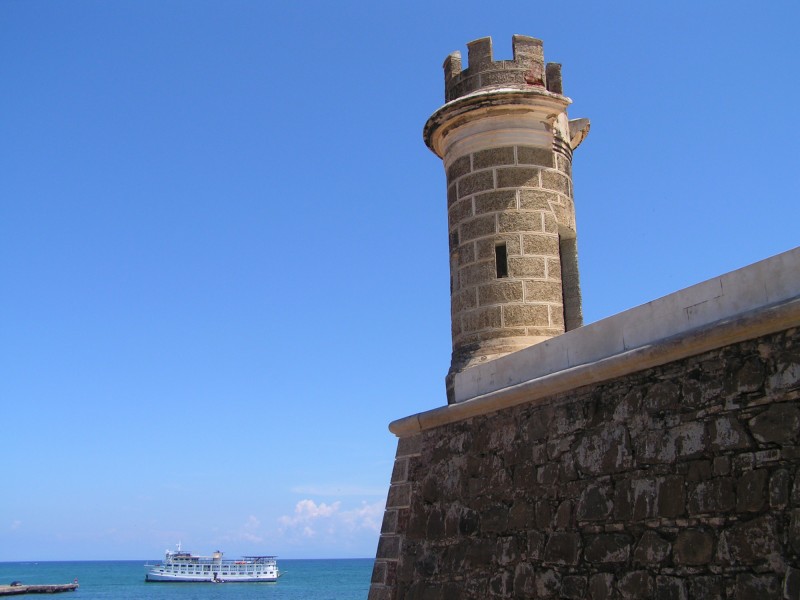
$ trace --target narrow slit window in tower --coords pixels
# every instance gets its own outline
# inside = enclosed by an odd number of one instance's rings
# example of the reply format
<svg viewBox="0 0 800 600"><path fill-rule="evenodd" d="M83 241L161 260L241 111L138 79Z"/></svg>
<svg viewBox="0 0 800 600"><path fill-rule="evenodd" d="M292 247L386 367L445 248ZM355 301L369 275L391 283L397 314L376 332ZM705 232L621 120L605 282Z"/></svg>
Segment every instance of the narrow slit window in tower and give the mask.
<svg viewBox="0 0 800 600"><path fill-rule="evenodd" d="M508 277L507 247L505 243L495 245L495 251L496 273L497 278L504 278Z"/></svg>

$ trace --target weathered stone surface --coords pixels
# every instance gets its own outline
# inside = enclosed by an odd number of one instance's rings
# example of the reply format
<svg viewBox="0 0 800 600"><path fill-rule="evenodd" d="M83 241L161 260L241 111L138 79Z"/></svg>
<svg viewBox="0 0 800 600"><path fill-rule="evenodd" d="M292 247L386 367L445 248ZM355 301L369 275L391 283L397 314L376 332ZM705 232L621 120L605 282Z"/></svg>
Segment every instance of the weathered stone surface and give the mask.
<svg viewBox="0 0 800 600"><path fill-rule="evenodd" d="M477 194L474 198L475 211L476 215L507 210L515 210L517 207L517 199L515 190L502 190ZM470 209L473 203L469 203Z"/></svg>
<svg viewBox="0 0 800 600"><path fill-rule="evenodd" d="M710 461L704 460L695 460L688 463L688 467L686 473L686 481L689 482L701 481L709 479L712 477L712 469Z"/></svg>
<svg viewBox="0 0 800 600"><path fill-rule="evenodd" d="M595 600L608 600L612 598L614 594L614 579L612 574L608 573L597 573L591 576L590 575L588 586L589 597Z"/></svg>
<svg viewBox="0 0 800 600"><path fill-rule="evenodd" d="M396 458L408 456L414 456L419 454L421 450L422 440L422 434L417 434L398 439L398 442L396 454Z"/></svg>
<svg viewBox="0 0 800 600"><path fill-rule="evenodd" d="M392 590L386 586L386 588L382 587L372 586L369 591L368 596L368 600L390 600L392 597Z"/></svg>
<svg viewBox="0 0 800 600"><path fill-rule="evenodd" d="M491 575L489 582L489 588L493 595L501 597L510 597L513 584L513 574L508 571L499 571Z"/></svg>
<svg viewBox="0 0 800 600"><path fill-rule="evenodd" d="M783 589L783 599L795 599L800 598L800 568L788 567L784 578Z"/></svg>
<svg viewBox="0 0 800 600"><path fill-rule="evenodd" d="M527 146L517 146L517 160L519 164L529 164L547 167L553 167L553 152L546 148L542 148Z"/></svg>
<svg viewBox="0 0 800 600"><path fill-rule="evenodd" d="M540 169L528 167L512 167L508 168L497 168L497 187L501 188L512 187L510 188L523 187L540 187Z"/></svg>
<svg viewBox="0 0 800 600"><path fill-rule="evenodd" d="M721 577L715 575L707 576L701 576L695 575L688 578L688 595L691 600L697 599L710 600L720 600L724 599L723 590L721 582Z"/></svg>
<svg viewBox="0 0 800 600"><path fill-rule="evenodd" d="M496 218L494 214L480 216L462 223L460 227L460 240L462 244L465 242L481 237L487 236L495 233L496 229Z"/></svg>
<svg viewBox="0 0 800 600"><path fill-rule="evenodd" d="M447 192L447 205L450 206L458 200L457 187L455 183L451 183L453 184L448 185Z"/></svg>
<svg viewBox="0 0 800 600"><path fill-rule="evenodd" d="M687 506L689 515L706 514L713 513L717 514L731 511L735 506L734 480L730 478L719 478L708 481L701 482L691 488L688 495Z"/></svg>
<svg viewBox="0 0 800 600"><path fill-rule="evenodd" d="M455 160L447 169L447 177L448 181L453 181L457 178L469 173L471 169L471 159L470 155L465 155Z"/></svg>
<svg viewBox="0 0 800 600"><path fill-rule="evenodd" d="M477 309L464 314L462 318L462 325L465 332L471 332L485 329L501 327L502 321L502 316L501 307L497 306L491 306L489 307Z"/></svg>
<svg viewBox="0 0 800 600"><path fill-rule="evenodd" d="M522 282L514 281L499 281L480 286L478 290L479 302L481 306L493 304L500 304L510 302L521 302L523 299L523 286Z"/></svg>
<svg viewBox="0 0 800 600"><path fill-rule="evenodd" d="M644 399L644 406L648 411L657 412L678 407L680 400L680 387L671 381L663 381L652 386L647 393Z"/></svg>
<svg viewBox="0 0 800 600"><path fill-rule="evenodd" d="M730 474L730 458L727 456L715 456L712 465L712 471L715 476L722 476Z"/></svg>
<svg viewBox="0 0 800 600"><path fill-rule="evenodd" d="M385 511L382 523L381 533L388 534L392 534L397 533L398 517L398 510L389 509Z"/></svg>
<svg viewBox="0 0 800 600"><path fill-rule="evenodd" d="M628 600L652 598L655 590L653 577L646 571L632 571L623 575L617 584L617 588L622 598Z"/></svg>
<svg viewBox="0 0 800 600"><path fill-rule="evenodd" d="M751 446L751 442L750 437L738 420L731 416L725 416L713 420L710 424L710 445L713 451L720 451L747 448Z"/></svg>
<svg viewBox="0 0 800 600"><path fill-rule="evenodd" d="M371 583L377 583L384 584L386 579L387 566L386 562L380 561L376 561L374 565L371 579Z"/></svg>
<svg viewBox="0 0 800 600"><path fill-rule="evenodd" d="M394 465L391 477L391 483L401 483L407 481L408 477L408 470L409 462L408 458L399 458L401 459L396 459Z"/></svg>
<svg viewBox="0 0 800 600"><path fill-rule="evenodd" d="M798 469L795 476L794 480L793 489L791 497L792 499L791 501L794 506L800 506L800 469Z"/></svg>
<svg viewBox="0 0 800 600"><path fill-rule="evenodd" d="M473 164L473 170L477 170L493 166L514 164L514 147L499 147L479 151L474 153L472 158Z"/></svg>
<svg viewBox="0 0 800 600"><path fill-rule="evenodd" d="M723 532L720 539L720 548L718 552L718 557L721 562L736 565L751 565L763 563L777 566L779 562L780 548L777 536L777 526L773 517L766 515L733 526Z"/></svg>
<svg viewBox="0 0 800 600"><path fill-rule="evenodd" d="M472 199L467 198L451 204L448 209L448 227L450 232L454 232L461 222L473 217L473 204ZM454 241L451 251L458 245L458 241Z"/></svg>
<svg viewBox="0 0 800 600"><path fill-rule="evenodd" d="M780 469L772 474L770 478L768 491L769 497L769 503L772 508L782 508L786 507L789 501L789 491L791 483L789 472L785 469Z"/></svg>
<svg viewBox="0 0 800 600"><path fill-rule="evenodd" d="M581 540L579 534L575 533L554 532L550 535L545 546L544 553L544 563L550 563L568 565L573 565L577 564L579 557Z"/></svg>
<svg viewBox="0 0 800 600"><path fill-rule="evenodd" d="M549 319L547 306L541 305L519 304L521 305L513 305L503 306L503 321L506 326L521 326L525 325L538 326L545 326L549 325Z"/></svg>
<svg viewBox="0 0 800 600"><path fill-rule="evenodd" d="M796 553L800 553L800 509L794 509L791 514L791 518L789 536L789 543L791 547Z"/></svg>
<svg viewBox="0 0 800 600"><path fill-rule="evenodd" d="M457 181L457 196L459 199L475 193L493 189L494 185L494 177L491 169L467 175Z"/></svg>
<svg viewBox="0 0 800 600"><path fill-rule="evenodd" d="M545 569L536 571L534 589L536 594L532 597L551 598L557 597L560 590L560 577L556 571L549 569Z"/></svg>
<svg viewBox="0 0 800 600"><path fill-rule="evenodd" d="M543 560L543 553L546 535L538 530L535 529L528 531L528 554L531 560Z"/></svg>
<svg viewBox="0 0 800 600"><path fill-rule="evenodd" d="M570 181L568 177L557 171L546 169L541 170L541 184L543 188L553 190L565 195L570 195Z"/></svg>
<svg viewBox="0 0 800 600"><path fill-rule="evenodd" d="M736 577L736 581L735 596L736 600L766 600L773 599L778 600L781 594L779 577L775 575L755 575L747 573L742 573Z"/></svg>
<svg viewBox="0 0 800 600"><path fill-rule="evenodd" d="M545 212L542 214L543 218L543 227L544 231L552 234L558 233L559 227L559 223L554 212Z"/></svg>
<svg viewBox="0 0 800 600"><path fill-rule="evenodd" d="M765 372L763 363L759 358L754 356L745 360L741 367L732 374L732 383L738 393L744 393L759 391L763 385L765 377Z"/></svg>
<svg viewBox="0 0 800 600"><path fill-rule="evenodd" d="M561 584L560 597L562 598L579 600L585 598L585 595L587 587L587 578L583 576L563 576Z"/></svg>
<svg viewBox="0 0 800 600"><path fill-rule="evenodd" d="M656 479L637 479L621 482L616 487L616 492L614 504L614 517L620 520L630 520L639 521L657 516L658 491L657 491L658 483Z"/></svg>
<svg viewBox="0 0 800 600"><path fill-rule="evenodd" d="M554 523L554 527L559 530L563 530L572 526L573 519L572 518L572 501L566 500L559 504L557 509Z"/></svg>
<svg viewBox="0 0 800 600"><path fill-rule="evenodd" d="M524 281L525 298L535 298L540 301L547 302L562 304L562 287L560 282L532 280L534 281Z"/></svg>
<svg viewBox="0 0 800 600"><path fill-rule="evenodd" d="M560 258L546 258L546 270L547 278L553 280L562 280ZM545 231L549 231L554 232L546 227L547 219L547 215L545 212ZM557 227L555 227L555 231L557 232Z"/></svg>
<svg viewBox="0 0 800 600"><path fill-rule="evenodd" d="M701 422L691 422L672 428L667 431L667 435L668 439L674 439L674 445L676 452L678 458L687 458L696 456L704 452L706 448L706 437L705 424Z"/></svg>
<svg viewBox="0 0 800 600"><path fill-rule="evenodd" d="M627 432L625 428L619 425L611 424L588 433L582 437L575 450L576 462L580 471L593 475L613 473L630 468L633 459Z"/></svg>
<svg viewBox="0 0 800 600"><path fill-rule="evenodd" d="M376 555L376 559L397 559L399 556L400 540L400 536L388 535L382 535L379 539L378 547Z"/></svg>
<svg viewBox="0 0 800 600"><path fill-rule="evenodd" d="M773 392L778 392L795 387L800 379L800 357L795 356L792 360L790 357L785 364L781 364L774 374L770 376L768 381L769 387Z"/></svg>
<svg viewBox="0 0 800 600"><path fill-rule="evenodd" d="M557 193L549 190L531 189L521 189L517 192L519 197L519 209L525 210L552 211L554 203L557 203L559 198Z"/></svg>
<svg viewBox="0 0 800 600"><path fill-rule="evenodd" d="M766 502L766 486L769 475L767 469L756 469L758 470L748 471L739 478L736 488L737 496L736 510L739 512L758 512L763 508Z"/></svg>
<svg viewBox="0 0 800 600"><path fill-rule="evenodd" d="M800 435L800 409L793 404L776 404L768 408L749 422L750 429L754 437L762 442L770 442L785 443L797 440Z"/></svg>
<svg viewBox="0 0 800 600"><path fill-rule="evenodd" d="M603 486L590 485L584 490L578 503L577 516L578 520L585 520L592 521L605 520L610 516L613 509L612 492L611 487Z"/></svg>
<svg viewBox="0 0 800 600"><path fill-rule="evenodd" d="M591 536L587 541L584 556L585 560L591 563L623 563L627 562L630 554L630 539L627 535L621 534L599 534L601 535Z"/></svg>
<svg viewBox="0 0 800 600"><path fill-rule="evenodd" d="M481 531L484 533L497 533L506 531L508 517L508 512L506 507L501 504L497 504L488 507L480 513L481 523Z"/></svg>
<svg viewBox="0 0 800 600"><path fill-rule="evenodd" d="M523 234L522 239L522 252L527 255L552 256L558 256L559 250L558 237L552 234L540 233Z"/></svg>
<svg viewBox="0 0 800 600"><path fill-rule="evenodd" d="M687 591L686 581L683 578L667 576L658 576L656 579L656 597L660 600L690 600Z"/></svg>
<svg viewBox="0 0 800 600"><path fill-rule="evenodd" d="M387 508L400 508L408 506L410 502L411 486L407 483L399 483L391 486L388 494L387 503Z"/></svg>
<svg viewBox="0 0 800 600"><path fill-rule="evenodd" d="M644 564L660 564L665 562L669 556L671 544L654 531L646 531L642 536L635 548L633 558L635 563Z"/></svg>
<svg viewBox="0 0 800 600"><path fill-rule="evenodd" d="M498 537L497 546L495 553L497 563L503 566L514 564L518 561L520 555L520 551L516 537L512 536Z"/></svg>
<svg viewBox="0 0 800 600"><path fill-rule="evenodd" d="M677 451L675 445L676 437L665 435L663 431L645 431L633 438L634 452L644 464L655 464L660 463L664 464L673 463L677 458Z"/></svg>
<svg viewBox="0 0 800 600"><path fill-rule="evenodd" d="M676 564L683 565L704 565L710 563L713 555L714 547L714 535L709 531L694 529L687 529L679 532L673 546L673 557Z"/></svg>
<svg viewBox="0 0 800 600"><path fill-rule="evenodd" d="M530 212L519 211L515 212L505 212L497 214L498 231L501 233L538 232L544 230L543 216L543 212Z"/></svg>

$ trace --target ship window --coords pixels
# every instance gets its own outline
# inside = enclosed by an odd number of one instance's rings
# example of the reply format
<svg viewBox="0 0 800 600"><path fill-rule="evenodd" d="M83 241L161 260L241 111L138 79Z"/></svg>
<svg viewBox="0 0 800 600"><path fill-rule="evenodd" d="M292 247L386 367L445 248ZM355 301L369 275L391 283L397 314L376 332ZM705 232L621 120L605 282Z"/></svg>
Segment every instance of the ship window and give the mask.
<svg viewBox="0 0 800 600"><path fill-rule="evenodd" d="M508 277L507 247L505 243L495 245L496 273L497 278L504 278Z"/></svg>

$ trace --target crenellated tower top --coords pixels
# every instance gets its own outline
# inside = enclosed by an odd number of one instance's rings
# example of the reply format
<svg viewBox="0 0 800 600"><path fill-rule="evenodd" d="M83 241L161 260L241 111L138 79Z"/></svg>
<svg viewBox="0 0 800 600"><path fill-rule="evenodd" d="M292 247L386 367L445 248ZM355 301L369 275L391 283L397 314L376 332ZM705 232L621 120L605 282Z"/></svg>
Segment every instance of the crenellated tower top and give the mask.
<svg viewBox="0 0 800 600"><path fill-rule="evenodd" d="M561 77L561 65L556 63L548 63L545 67L542 41L532 37L515 34L512 38L513 59L496 61L493 57L492 42L490 37L481 38L468 43L468 68L462 70L462 57L459 51L452 52L444 61L445 83L445 101L449 102L480 89L502 86L537 86L557 94L562 94Z"/></svg>

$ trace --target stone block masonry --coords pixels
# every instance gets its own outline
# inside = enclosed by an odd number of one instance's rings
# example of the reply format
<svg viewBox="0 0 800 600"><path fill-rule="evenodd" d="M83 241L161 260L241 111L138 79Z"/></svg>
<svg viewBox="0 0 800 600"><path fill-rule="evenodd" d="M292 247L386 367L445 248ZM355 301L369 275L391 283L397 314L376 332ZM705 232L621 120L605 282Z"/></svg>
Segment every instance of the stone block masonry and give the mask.
<svg viewBox="0 0 800 600"><path fill-rule="evenodd" d="M370 599L476 598L654 598L795 599L800 597L800 328L792 328L533 402L431 428L400 439Z"/></svg>
<svg viewBox="0 0 800 600"><path fill-rule="evenodd" d="M452 314L454 347L470 345L492 338L527 336L535 338L550 337L565 332L559 249L559 223L574 229L574 210L569 179L555 167L552 151L537 157L534 148L523 146L508 146L466 155L448 177L449 198L448 217L454 263L452 267L452 291L454 298ZM499 277L496 266L498 244L503 246L506 271ZM486 313L486 307L496 307L497 320L488 322L475 316ZM519 349L512 340L510 350ZM537 160L539 164L532 166L530 160Z"/></svg>

